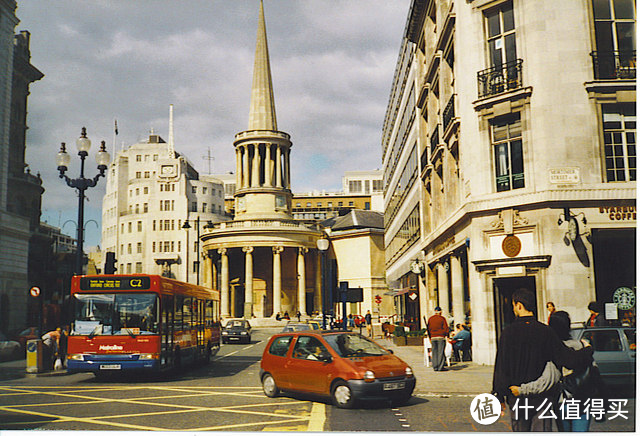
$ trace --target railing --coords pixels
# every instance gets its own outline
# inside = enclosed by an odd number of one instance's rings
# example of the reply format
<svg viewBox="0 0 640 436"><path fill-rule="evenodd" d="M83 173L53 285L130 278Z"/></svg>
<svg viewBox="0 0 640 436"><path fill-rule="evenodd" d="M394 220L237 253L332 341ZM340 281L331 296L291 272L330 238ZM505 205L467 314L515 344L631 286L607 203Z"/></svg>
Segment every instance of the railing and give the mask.
<svg viewBox="0 0 640 436"><path fill-rule="evenodd" d="M213 224L213 227L208 227L214 231L219 230L231 229L252 228L286 227L289 228L309 230L320 230L319 224L312 222L284 221L278 220L245 220L243 221L225 221Z"/></svg>
<svg viewBox="0 0 640 436"><path fill-rule="evenodd" d="M595 80L618 79L636 79L636 55L635 51L624 51L602 52L595 51L590 53L593 62L594 76Z"/></svg>
<svg viewBox="0 0 640 436"><path fill-rule="evenodd" d="M517 60L477 72L478 90L479 99L522 87L522 58Z"/></svg>
<svg viewBox="0 0 640 436"><path fill-rule="evenodd" d="M437 126L434 130L431 135L430 141L430 145L431 155L435 155L436 150L440 142L439 133L439 126Z"/></svg>
<svg viewBox="0 0 640 436"><path fill-rule="evenodd" d="M454 101L454 95L452 95L443 112L443 126L445 133L449 126L455 116Z"/></svg>

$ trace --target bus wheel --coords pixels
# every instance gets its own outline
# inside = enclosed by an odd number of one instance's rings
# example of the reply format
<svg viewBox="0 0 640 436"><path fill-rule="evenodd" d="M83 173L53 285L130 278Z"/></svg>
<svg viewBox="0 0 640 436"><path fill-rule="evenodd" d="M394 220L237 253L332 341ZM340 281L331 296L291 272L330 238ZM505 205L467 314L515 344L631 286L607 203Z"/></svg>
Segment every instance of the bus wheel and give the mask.
<svg viewBox="0 0 640 436"><path fill-rule="evenodd" d="M205 353L204 360L205 364L209 364L211 360L211 358L212 348L210 343L209 342L205 348Z"/></svg>

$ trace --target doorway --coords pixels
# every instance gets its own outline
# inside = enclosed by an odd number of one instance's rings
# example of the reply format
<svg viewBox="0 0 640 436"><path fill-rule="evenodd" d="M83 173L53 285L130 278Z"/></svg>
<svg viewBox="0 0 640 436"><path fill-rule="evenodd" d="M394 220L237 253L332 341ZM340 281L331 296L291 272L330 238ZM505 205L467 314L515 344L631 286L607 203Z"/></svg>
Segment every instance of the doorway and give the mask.
<svg viewBox="0 0 640 436"><path fill-rule="evenodd" d="M537 295L535 277L527 277L493 278L494 295L494 314L495 316L497 340L503 329L512 323L515 319L511 298L514 291L520 288L526 288L532 291L536 299L534 309L534 315L537 319Z"/></svg>

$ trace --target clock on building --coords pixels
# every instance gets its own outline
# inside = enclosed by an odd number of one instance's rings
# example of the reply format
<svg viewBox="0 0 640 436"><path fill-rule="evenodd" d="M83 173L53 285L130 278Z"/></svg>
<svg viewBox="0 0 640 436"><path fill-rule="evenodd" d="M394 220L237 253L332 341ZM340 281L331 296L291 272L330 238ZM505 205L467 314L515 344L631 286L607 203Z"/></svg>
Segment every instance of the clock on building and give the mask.
<svg viewBox="0 0 640 436"><path fill-rule="evenodd" d="M161 168L161 174L165 176L172 175L174 174L174 166L172 165L162 165Z"/></svg>
<svg viewBox="0 0 640 436"><path fill-rule="evenodd" d="M275 203L277 208L285 208L286 206L286 200L285 196L279 195L278 194L275 198Z"/></svg>

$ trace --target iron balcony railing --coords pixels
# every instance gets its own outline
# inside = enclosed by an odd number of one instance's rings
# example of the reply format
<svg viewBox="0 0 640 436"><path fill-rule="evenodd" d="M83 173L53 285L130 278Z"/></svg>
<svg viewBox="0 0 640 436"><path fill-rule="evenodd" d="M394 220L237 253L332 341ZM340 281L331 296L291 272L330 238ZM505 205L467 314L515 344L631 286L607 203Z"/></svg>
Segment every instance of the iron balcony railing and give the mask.
<svg viewBox="0 0 640 436"><path fill-rule="evenodd" d="M621 51L603 52L595 51L590 53L593 61L594 77L596 80L619 79L636 79L636 51Z"/></svg>
<svg viewBox="0 0 640 436"><path fill-rule="evenodd" d="M498 65L488 69L477 72L479 98L482 98L502 93L514 89L522 87L522 58L517 60Z"/></svg>
<svg viewBox="0 0 640 436"><path fill-rule="evenodd" d="M445 133L455 116L454 101L454 95L452 95L443 112L443 126Z"/></svg>
<svg viewBox="0 0 640 436"><path fill-rule="evenodd" d="M430 144L431 156L434 156L437 148L440 142L439 135L439 126L437 126L432 133L430 140Z"/></svg>

